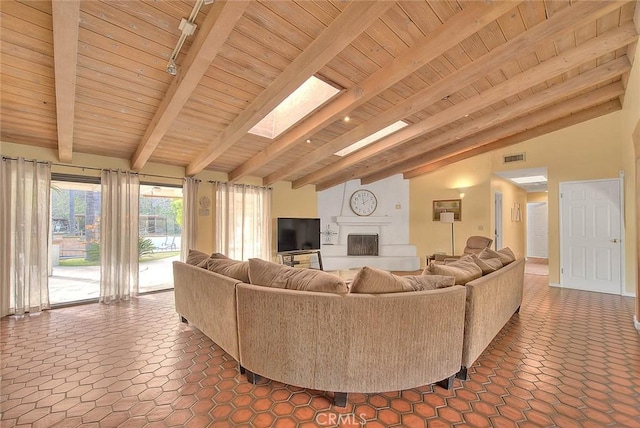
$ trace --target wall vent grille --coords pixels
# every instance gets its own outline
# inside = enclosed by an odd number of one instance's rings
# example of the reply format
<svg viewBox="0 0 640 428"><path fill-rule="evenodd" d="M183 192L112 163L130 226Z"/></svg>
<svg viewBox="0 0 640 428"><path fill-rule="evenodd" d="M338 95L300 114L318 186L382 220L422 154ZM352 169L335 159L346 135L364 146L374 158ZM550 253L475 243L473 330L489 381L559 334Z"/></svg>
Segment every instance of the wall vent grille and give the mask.
<svg viewBox="0 0 640 428"><path fill-rule="evenodd" d="M518 153L520 154L504 155L503 157L504 163L518 162L525 161L525 153Z"/></svg>

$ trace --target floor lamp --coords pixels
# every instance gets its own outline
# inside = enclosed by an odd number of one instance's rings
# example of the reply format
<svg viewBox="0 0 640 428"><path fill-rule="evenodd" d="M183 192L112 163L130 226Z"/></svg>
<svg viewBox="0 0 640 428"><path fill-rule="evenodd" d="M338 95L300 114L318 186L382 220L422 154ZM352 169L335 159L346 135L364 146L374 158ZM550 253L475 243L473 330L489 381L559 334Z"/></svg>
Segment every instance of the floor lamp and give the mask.
<svg viewBox="0 0 640 428"><path fill-rule="evenodd" d="M452 212L448 212L444 211L440 213L440 222L443 223L450 223L451 225L451 238L452 256L455 255L454 242L454 213Z"/></svg>

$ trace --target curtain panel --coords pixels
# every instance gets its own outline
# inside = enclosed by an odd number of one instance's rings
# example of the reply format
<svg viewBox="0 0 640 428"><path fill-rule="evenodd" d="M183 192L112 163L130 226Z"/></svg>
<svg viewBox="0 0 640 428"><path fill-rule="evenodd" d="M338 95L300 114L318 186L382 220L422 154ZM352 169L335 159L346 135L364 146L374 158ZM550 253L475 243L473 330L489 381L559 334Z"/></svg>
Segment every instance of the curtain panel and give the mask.
<svg viewBox="0 0 640 428"><path fill-rule="evenodd" d="M50 214L51 164L27 160L23 158L15 159L2 158L0 165L0 187L1 191L0 222L0 243L1 247L0 268L0 302L1 316L39 311L50 308L48 285L49 261L48 253Z"/></svg>
<svg viewBox="0 0 640 428"><path fill-rule="evenodd" d="M240 260L247 260L251 258L260 258L264 260L271 260L271 189L255 186L215 182L216 216L215 232L216 250L233 259Z"/></svg>
<svg viewBox="0 0 640 428"><path fill-rule="evenodd" d="M99 302L108 304L115 301L129 300L131 296L137 295L139 283L139 244L138 240L139 232L139 175L129 172L121 171L103 170L101 176L101 215L99 245L100 244L101 276Z"/></svg>
<svg viewBox="0 0 640 428"><path fill-rule="evenodd" d="M181 241L181 261L186 261L190 249L195 249L197 244L198 224L198 190L200 180L192 178L185 178L183 189L183 217Z"/></svg>

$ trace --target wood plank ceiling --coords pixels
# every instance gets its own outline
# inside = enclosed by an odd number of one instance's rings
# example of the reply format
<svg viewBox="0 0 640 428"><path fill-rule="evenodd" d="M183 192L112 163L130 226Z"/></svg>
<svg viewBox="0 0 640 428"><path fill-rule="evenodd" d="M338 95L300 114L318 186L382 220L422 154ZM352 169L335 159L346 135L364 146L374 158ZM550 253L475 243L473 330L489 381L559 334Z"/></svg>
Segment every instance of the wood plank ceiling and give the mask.
<svg viewBox="0 0 640 428"><path fill-rule="evenodd" d="M195 18L196 32L186 40L176 59L177 75L166 73L167 63L182 33L178 25L194 11L195 0L21 1L0 1L1 85L1 140L56 149L61 162L72 162L73 153L88 153L130 159L132 169L142 169L147 162L183 166L190 176L205 169L224 172L234 181L248 175L261 177L266 185L279 180L292 181L294 189L312 183L320 190L357 177L366 184L400 172L409 179L465 158L516 143L620 109L638 35L633 22L637 1L520 1L496 2L460 1L224 1L202 4ZM273 140L246 132L309 77L314 75L341 90L337 96ZM400 119L409 126L343 158L334 153Z"/></svg>

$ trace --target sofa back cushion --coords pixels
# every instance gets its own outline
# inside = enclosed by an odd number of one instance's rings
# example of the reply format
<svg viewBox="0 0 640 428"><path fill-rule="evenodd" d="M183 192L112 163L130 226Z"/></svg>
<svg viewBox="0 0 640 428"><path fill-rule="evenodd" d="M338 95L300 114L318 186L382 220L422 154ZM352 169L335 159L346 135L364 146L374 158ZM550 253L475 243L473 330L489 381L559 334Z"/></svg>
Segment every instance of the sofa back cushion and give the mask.
<svg viewBox="0 0 640 428"><path fill-rule="evenodd" d="M503 267L503 265L499 258L492 258L482 259L475 254L474 253L471 257L475 264L481 268L483 276L484 275L491 273Z"/></svg>
<svg viewBox="0 0 640 428"><path fill-rule="evenodd" d="M245 261L238 261L227 258L208 258L204 267L210 271L236 279L249 284L249 262Z"/></svg>
<svg viewBox="0 0 640 428"><path fill-rule="evenodd" d="M319 270L290 267L258 259L249 259L249 276L251 284L277 288L320 292L341 293L347 293L348 289L346 283L339 277Z"/></svg>
<svg viewBox="0 0 640 428"><path fill-rule="evenodd" d="M424 270L423 274L428 275L434 275L453 276L455 279L455 284L459 285L463 285L470 281L482 277L482 271L470 257L464 257L450 264L438 264L432 263Z"/></svg>
<svg viewBox="0 0 640 428"><path fill-rule="evenodd" d="M477 256L481 259L491 259L498 258L504 266L505 266L514 261L516 258L513 252L507 247L506 247L498 251L495 251L489 248L486 248Z"/></svg>
<svg viewBox="0 0 640 428"><path fill-rule="evenodd" d="M373 294L394 293L410 291L418 291L429 290L453 286L455 281L454 277L449 277L434 275L398 276L386 271L370 267L363 267L357 273L354 278L349 291L351 293L362 293Z"/></svg>
<svg viewBox="0 0 640 428"><path fill-rule="evenodd" d="M203 252L196 250L193 249L189 249L188 255L186 261L185 260L186 263L191 265L196 266L205 261L209 258L209 255Z"/></svg>

